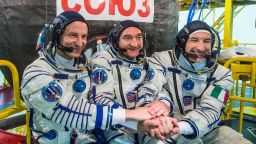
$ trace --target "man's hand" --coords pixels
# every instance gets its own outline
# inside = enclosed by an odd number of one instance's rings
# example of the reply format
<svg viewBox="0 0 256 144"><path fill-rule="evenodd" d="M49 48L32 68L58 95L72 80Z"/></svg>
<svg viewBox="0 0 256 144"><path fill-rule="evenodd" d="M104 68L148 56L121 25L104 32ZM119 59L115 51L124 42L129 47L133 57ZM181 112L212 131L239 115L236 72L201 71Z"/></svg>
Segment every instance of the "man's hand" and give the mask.
<svg viewBox="0 0 256 144"><path fill-rule="evenodd" d="M147 133L149 135L152 137L162 140L164 140L171 137L174 134L178 134L179 132L179 127L176 119L175 118L167 117L159 117L149 120L145 120L143 123L144 129ZM156 124L159 123L159 124L157 127Z"/></svg>
<svg viewBox="0 0 256 144"><path fill-rule="evenodd" d="M159 121L160 120L156 118L154 119L149 119L144 121L140 121L138 124L138 131L141 132L147 132L151 130L152 128L157 127L158 127L160 123Z"/></svg>
<svg viewBox="0 0 256 144"><path fill-rule="evenodd" d="M145 106L149 107L149 112L151 115L159 117L160 116L168 116L170 111L170 109L168 105L163 102L162 102L158 100L154 100L153 102Z"/></svg>
<svg viewBox="0 0 256 144"><path fill-rule="evenodd" d="M125 110L126 114L126 119L136 120L137 121L143 121L148 119L152 119L154 116L149 113L149 107L137 107L136 109L130 110Z"/></svg>

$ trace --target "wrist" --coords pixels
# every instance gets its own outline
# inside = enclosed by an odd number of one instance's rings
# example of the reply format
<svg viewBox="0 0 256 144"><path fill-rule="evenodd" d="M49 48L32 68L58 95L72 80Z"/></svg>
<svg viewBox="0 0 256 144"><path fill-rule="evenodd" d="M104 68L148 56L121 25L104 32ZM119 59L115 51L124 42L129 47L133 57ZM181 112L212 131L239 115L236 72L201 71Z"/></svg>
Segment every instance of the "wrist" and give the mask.
<svg viewBox="0 0 256 144"><path fill-rule="evenodd" d="M134 118L133 115L133 111L131 110L126 109L125 112L125 120L132 120Z"/></svg>

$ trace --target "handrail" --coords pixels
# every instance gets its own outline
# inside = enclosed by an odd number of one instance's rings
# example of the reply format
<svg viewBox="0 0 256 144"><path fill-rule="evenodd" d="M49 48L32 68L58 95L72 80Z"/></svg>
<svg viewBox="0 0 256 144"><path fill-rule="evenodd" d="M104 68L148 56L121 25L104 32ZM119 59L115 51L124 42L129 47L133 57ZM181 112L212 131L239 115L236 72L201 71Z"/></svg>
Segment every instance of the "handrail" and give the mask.
<svg viewBox="0 0 256 144"><path fill-rule="evenodd" d="M26 107L23 102L22 104L20 93L19 77L18 72L16 66L12 63L6 60L0 60L0 66L5 66L9 68L11 72L12 76L13 83L14 99L14 105L5 109L0 112L0 120L1 120L10 116L16 113L26 110L26 133L27 131L26 138L26 142L27 144L31 144L31 131L28 124L29 122L29 113L26 108Z"/></svg>
<svg viewBox="0 0 256 144"><path fill-rule="evenodd" d="M225 62L224 67L228 68L232 62L240 61L245 62L256 62L256 58L254 57L248 57L244 56L246 57L242 57L238 56L240 57L234 57L229 60Z"/></svg>
<svg viewBox="0 0 256 144"><path fill-rule="evenodd" d="M254 90L255 91L256 89L255 81L256 79L256 58L254 57L245 57L247 56L242 57L238 56L240 57L234 57L229 60L225 62L224 66L227 68L230 68L232 72L232 76L234 73L236 85L236 92L234 95L234 89L233 87L232 92L229 99L230 99L230 102L228 108L227 106L225 111L227 114L227 119L230 119L232 115L234 101L236 100L240 101L239 121L239 132L242 133L243 125L243 115L245 108L245 107L244 103L247 102L256 103L255 93L254 91L253 98L247 98L245 97L246 93L245 94L246 88L247 86L253 88ZM238 95L238 81L241 80L242 82L241 91L241 93L242 94ZM239 69L238 68L236 65L241 65Z"/></svg>
<svg viewBox="0 0 256 144"><path fill-rule="evenodd" d="M5 109L4 110L0 112L0 120L12 115L13 114L20 112L26 109L25 105L22 103L20 95L20 88L19 81L19 77L17 69L14 64L6 60L0 60L0 66L5 66L9 68L11 72L12 75L14 96L14 105Z"/></svg>

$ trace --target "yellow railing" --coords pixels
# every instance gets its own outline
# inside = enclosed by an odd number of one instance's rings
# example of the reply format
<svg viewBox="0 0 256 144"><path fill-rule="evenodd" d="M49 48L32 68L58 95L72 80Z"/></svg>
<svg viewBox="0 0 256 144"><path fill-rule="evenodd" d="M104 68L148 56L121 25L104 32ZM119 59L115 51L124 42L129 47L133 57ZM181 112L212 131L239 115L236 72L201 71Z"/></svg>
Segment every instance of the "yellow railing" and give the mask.
<svg viewBox="0 0 256 144"><path fill-rule="evenodd" d="M1 120L20 112L26 110L26 124L27 140L27 144L30 144L31 142L31 134L30 129L28 123L29 125L29 114L27 110L25 105L24 104L21 99L20 92L19 77L17 69L14 64L8 61L4 60L0 60L0 66L4 66L9 68L11 72L12 76L14 96L14 105L7 108L1 111L0 112L0 120Z"/></svg>
<svg viewBox="0 0 256 144"><path fill-rule="evenodd" d="M256 79L256 58L248 57L234 57L226 62L224 66L231 69L233 79L235 83L234 85L235 89L235 91L233 87L230 97L230 102L225 111L227 113L226 118L227 119L231 119L233 115L234 107L233 109L234 102L235 100L240 101L239 118L239 132L242 133L243 122L243 118L245 110L248 108L250 108L250 115L256 116L256 112L251 110L254 109L252 110L256 109L254 104L254 107L246 107L244 105L245 102L248 102L256 104L256 93L255 95L256 87L255 83ZM247 87L252 88L254 92L253 93L253 97L251 98L246 97L246 89ZM239 90L239 81L242 82L241 88Z"/></svg>
<svg viewBox="0 0 256 144"><path fill-rule="evenodd" d="M0 66L5 66L9 68L11 72L13 80L14 99L14 105L5 109L4 110L0 112L0 120L8 117L12 115L13 114L20 112L26 109L25 105L23 104L22 103L20 95L20 91L19 80L18 72L15 66L15 65L8 61L4 60L0 60Z"/></svg>

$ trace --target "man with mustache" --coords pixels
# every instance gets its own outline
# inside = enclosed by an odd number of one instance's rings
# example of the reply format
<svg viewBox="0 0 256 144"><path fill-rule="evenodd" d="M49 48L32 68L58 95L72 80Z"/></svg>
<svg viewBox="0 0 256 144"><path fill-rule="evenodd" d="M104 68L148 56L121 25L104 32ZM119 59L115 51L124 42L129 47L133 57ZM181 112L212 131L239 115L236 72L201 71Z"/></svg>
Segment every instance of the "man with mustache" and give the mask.
<svg viewBox="0 0 256 144"><path fill-rule="evenodd" d="M148 65L148 61L146 55L146 34L143 28L138 23L131 20L125 20L116 25L110 33L107 44L108 45L107 50L95 54L90 61L90 65L92 68L92 75L93 87L92 85L93 96L89 101L110 106L113 108L118 108L132 109L144 106L149 108L149 112L156 117L163 116L167 116L173 111L172 107L172 103L168 97L168 93L163 91L155 97L150 96L144 97L137 97L137 89L142 85L145 79L152 79L154 76L154 72ZM104 131L108 143L158 143L163 143L142 133L131 133L121 126L117 125L110 131ZM136 121L130 123L136 130L138 124Z"/></svg>

